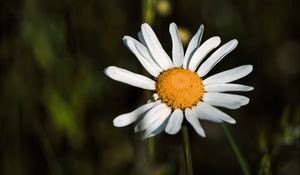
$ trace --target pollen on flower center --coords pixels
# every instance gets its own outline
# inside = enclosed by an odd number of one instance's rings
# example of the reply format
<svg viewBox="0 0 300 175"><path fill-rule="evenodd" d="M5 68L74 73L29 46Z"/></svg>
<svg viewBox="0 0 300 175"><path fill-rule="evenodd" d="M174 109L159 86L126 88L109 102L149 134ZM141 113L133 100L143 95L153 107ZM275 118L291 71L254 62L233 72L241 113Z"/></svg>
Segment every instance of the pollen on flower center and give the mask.
<svg viewBox="0 0 300 175"><path fill-rule="evenodd" d="M195 73L187 69L179 68L173 68L168 70L167 70L160 74L157 80L156 85L156 90L162 102L166 104L173 109L178 109L176 108L182 109L189 108L196 105L202 99L204 92L203 84L201 78Z"/></svg>

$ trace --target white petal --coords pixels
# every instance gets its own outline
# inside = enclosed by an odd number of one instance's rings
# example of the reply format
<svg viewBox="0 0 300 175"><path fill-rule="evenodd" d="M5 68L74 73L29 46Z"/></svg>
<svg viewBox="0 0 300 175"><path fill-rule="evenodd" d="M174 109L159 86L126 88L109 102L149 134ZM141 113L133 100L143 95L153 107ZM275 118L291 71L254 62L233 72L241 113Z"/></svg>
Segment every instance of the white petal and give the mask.
<svg viewBox="0 0 300 175"><path fill-rule="evenodd" d="M225 44L213 53L200 67L197 72L200 77L204 77L219 61L229 53L237 46L238 42L236 39L233 39Z"/></svg>
<svg viewBox="0 0 300 175"><path fill-rule="evenodd" d="M229 84L211 84L204 86L204 90L208 92L219 92L236 91L250 91L254 89L253 87L244 85L237 84L233 84L227 83Z"/></svg>
<svg viewBox="0 0 300 175"><path fill-rule="evenodd" d="M253 66L251 65L244 65L231 69L227 70L211 76L205 79L203 82L204 86L205 85L217 83L226 83L231 82L235 80L237 80L246 76L253 71Z"/></svg>
<svg viewBox="0 0 300 175"><path fill-rule="evenodd" d="M203 35L204 27L205 26L201 25L198 30L189 43L189 44L186 51L183 62L183 68L187 68L187 66L191 58L196 50L200 45L201 41Z"/></svg>
<svg viewBox="0 0 300 175"><path fill-rule="evenodd" d="M168 122L168 119L166 119L163 123L163 124L159 126L159 127L149 134L145 135L147 134L145 132L142 138L143 139L149 138L158 135L156 134L160 134L163 130L164 131L165 128Z"/></svg>
<svg viewBox="0 0 300 175"><path fill-rule="evenodd" d="M146 47L148 48L142 33L142 31L139 31L138 34L138 38L141 43Z"/></svg>
<svg viewBox="0 0 300 175"><path fill-rule="evenodd" d="M192 126L199 135L203 137L206 137L205 133L201 125L199 119L198 121L197 115L198 115L196 110L194 108L190 109L188 107L185 111L185 116L187 120Z"/></svg>
<svg viewBox="0 0 300 175"><path fill-rule="evenodd" d="M152 97L154 100L158 100L159 97L157 93L154 93L152 96Z"/></svg>
<svg viewBox="0 0 300 175"><path fill-rule="evenodd" d="M207 120L215 122L220 122L225 121L229 123L236 123L236 121L228 115L214 107L204 102L199 102L197 106L195 107L194 108L196 112L199 119Z"/></svg>
<svg viewBox="0 0 300 175"><path fill-rule="evenodd" d="M143 138L147 138L150 134L154 135L156 134L152 132L159 130L160 131L164 129L166 125L163 125L163 123L167 120L171 113L171 109L166 106L166 108L162 110L161 111L159 115L160 117L155 120L149 127L147 127L144 133L144 134Z"/></svg>
<svg viewBox="0 0 300 175"><path fill-rule="evenodd" d="M136 40L128 36L124 36L123 40L125 44L135 55L143 66L152 76L157 77L160 73L162 70L154 61L147 48L139 42Z"/></svg>
<svg viewBox="0 0 300 175"><path fill-rule="evenodd" d="M209 52L217 47L218 47L221 42L221 41L220 37L216 36L205 41L196 51L193 55L189 62L188 67L190 70L195 71L199 65L202 60L206 57Z"/></svg>
<svg viewBox="0 0 300 175"><path fill-rule="evenodd" d="M157 93L154 93L152 96L147 102L148 103L155 101L156 101L160 98L159 97Z"/></svg>
<svg viewBox="0 0 300 175"><path fill-rule="evenodd" d="M139 74L134 73L124 69L113 66L108 66L104 71L105 74L111 78L115 80L137 87L150 90L155 90L155 82L149 78Z"/></svg>
<svg viewBox="0 0 300 175"><path fill-rule="evenodd" d="M156 64L157 66L158 64L158 66L161 71L160 72L164 69L161 67L159 62L158 61L160 60L157 60L154 58L149 50L149 49L143 35L142 31L139 31L138 34L139 41L143 44L145 48L147 48L148 51L152 59Z"/></svg>
<svg viewBox="0 0 300 175"><path fill-rule="evenodd" d="M165 70L170 69L168 68L173 67L173 64L171 60L161 45L157 37L151 28L148 24L144 23L141 28L142 29L142 33L148 48L150 51L153 57L160 66Z"/></svg>
<svg viewBox="0 0 300 175"><path fill-rule="evenodd" d="M113 120L113 125L117 127L121 127L126 126L136 121L142 114L159 104L161 103L158 101L149 103L146 104L141 106L133 111L132 112L120 115Z"/></svg>
<svg viewBox="0 0 300 175"><path fill-rule="evenodd" d="M171 116L165 129L165 133L166 132L169 134L175 134L181 129L181 125L183 120L183 111L179 109L175 109Z"/></svg>
<svg viewBox="0 0 300 175"><path fill-rule="evenodd" d="M172 55L174 66L177 67L181 66L183 61L184 54L183 47L178 30L178 29L175 23L171 23L169 27L169 31L171 35L172 41Z"/></svg>
<svg viewBox="0 0 300 175"><path fill-rule="evenodd" d="M148 128L154 123L161 118L162 118L162 115L166 113L170 110L166 104L165 103L161 103L153 108L147 112L143 119L135 126L135 132L138 132L144 130Z"/></svg>
<svg viewBox="0 0 300 175"><path fill-rule="evenodd" d="M212 92L210 93L205 93L203 97L203 101L209 104L214 106L218 106L227 108L232 109L236 109L240 107L249 103L249 98L244 96L238 95L222 93Z"/></svg>

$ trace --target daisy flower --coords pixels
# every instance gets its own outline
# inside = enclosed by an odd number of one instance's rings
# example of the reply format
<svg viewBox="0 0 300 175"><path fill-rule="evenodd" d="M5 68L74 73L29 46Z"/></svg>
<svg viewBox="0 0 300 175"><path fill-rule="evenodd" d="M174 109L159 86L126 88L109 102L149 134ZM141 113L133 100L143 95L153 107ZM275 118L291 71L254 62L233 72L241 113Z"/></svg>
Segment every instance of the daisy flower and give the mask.
<svg viewBox="0 0 300 175"><path fill-rule="evenodd" d="M201 25L197 32L192 38L185 52L175 23L171 23L169 29L172 41L172 61L163 48L156 35L149 25L145 23L141 25L141 30L138 34L139 41L129 36L125 36L123 40L125 44L137 58L142 65L153 77L149 78L145 76L131 72L127 70L113 66L109 66L104 71L106 75L115 80L140 88L153 91L153 99L131 112L116 117L113 121L114 126L121 127L126 126L137 121L135 132L144 131L144 138L152 137L164 131L169 134L176 134L181 128L182 123L184 119L192 126L199 135L205 137L205 133L201 125L200 120L208 120L214 122L218 122L236 123L236 121L228 115L215 107L222 107L232 109L236 109L249 103L249 98L239 95L223 92L242 91L251 91L254 87L231 83L232 81L237 80L249 74L253 69L252 65L245 65L234 68L206 77L210 70L238 45L238 41L234 39L224 44L209 55L211 51L218 47L221 42L220 37L216 36L210 38L200 45L201 40L205 26Z"/></svg>

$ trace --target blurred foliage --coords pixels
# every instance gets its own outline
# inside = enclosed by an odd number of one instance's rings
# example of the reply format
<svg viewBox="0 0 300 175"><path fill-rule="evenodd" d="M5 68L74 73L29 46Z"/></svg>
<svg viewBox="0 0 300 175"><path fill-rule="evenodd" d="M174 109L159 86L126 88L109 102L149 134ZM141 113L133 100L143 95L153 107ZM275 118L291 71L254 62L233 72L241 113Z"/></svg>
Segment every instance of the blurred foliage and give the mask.
<svg viewBox="0 0 300 175"><path fill-rule="evenodd" d="M214 68L213 73L244 64L254 64L254 72L240 82L256 87L254 91L246 94L252 99L248 106L235 111L223 110L238 120L237 124L229 127L253 174L296 175L300 173L300 102L299 80L300 76L300 40L299 1L295 0L280 1L276 0L248 0L244 1L226 0L203 0L199 1L187 0L156 0L132 1L112 0L108 1L82 0L41 1L35 0L0 1L0 71L1 83L0 96L1 100L0 111L0 174L7 175L30 174L110 174L181 175L185 174L184 156L182 150L180 134L173 136L162 134L156 137L155 144L149 154L147 142L140 140L140 135L133 132L133 127L118 128L112 127L112 121L115 116L132 110L146 101L143 91L111 80L103 75L104 68L109 65L117 65L138 73L143 73L143 69L133 55L123 45L121 40L124 35L136 36L141 23L146 20L152 24L165 49L170 53L171 43L168 31L168 24L174 21L178 25L185 44L201 24L205 24L204 40L214 35L222 36L222 43L236 37L240 44L236 50ZM222 130L220 125L207 122L203 122L208 137L204 139L191 131L191 141L195 174L241 174L240 168Z"/></svg>

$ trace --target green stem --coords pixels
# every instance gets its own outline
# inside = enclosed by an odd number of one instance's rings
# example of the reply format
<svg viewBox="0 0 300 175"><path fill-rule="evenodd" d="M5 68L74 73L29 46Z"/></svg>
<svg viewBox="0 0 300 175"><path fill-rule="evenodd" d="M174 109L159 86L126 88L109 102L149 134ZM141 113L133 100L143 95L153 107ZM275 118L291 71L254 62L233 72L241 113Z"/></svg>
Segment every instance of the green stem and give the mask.
<svg viewBox="0 0 300 175"><path fill-rule="evenodd" d="M237 146L231 134L230 133L230 132L224 123L222 123L222 126L224 130L226 136L228 140L229 141L231 146L238 161L244 174L247 175L251 175L250 171L246 162L242 156L242 155Z"/></svg>
<svg viewBox="0 0 300 175"><path fill-rule="evenodd" d="M152 161L155 159L155 139L156 138L152 137L148 139L148 150L149 160Z"/></svg>
<svg viewBox="0 0 300 175"><path fill-rule="evenodd" d="M189 139L188 129L186 125L183 125L182 128L182 135L183 143L185 158L186 165L187 175L193 175L193 170L192 159L191 150L190 146Z"/></svg>
<svg viewBox="0 0 300 175"><path fill-rule="evenodd" d="M143 0L142 3L142 20L150 25L152 25L154 23L155 15L155 0ZM148 139L148 152L149 160L152 161L155 159L155 139L156 138L152 137ZM150 94L148 90L147 93L145 95L147 99L150 97L151 97L151 92Z"/></svg>
<svg viewBox="0 0 300 175"><path fill-rule="evenodd" d="M143 22L145 22L149 24L150 25L152 25L154 23L155 15L155 0L143 0L143 10L142 14L143 18Z"/></svg>

